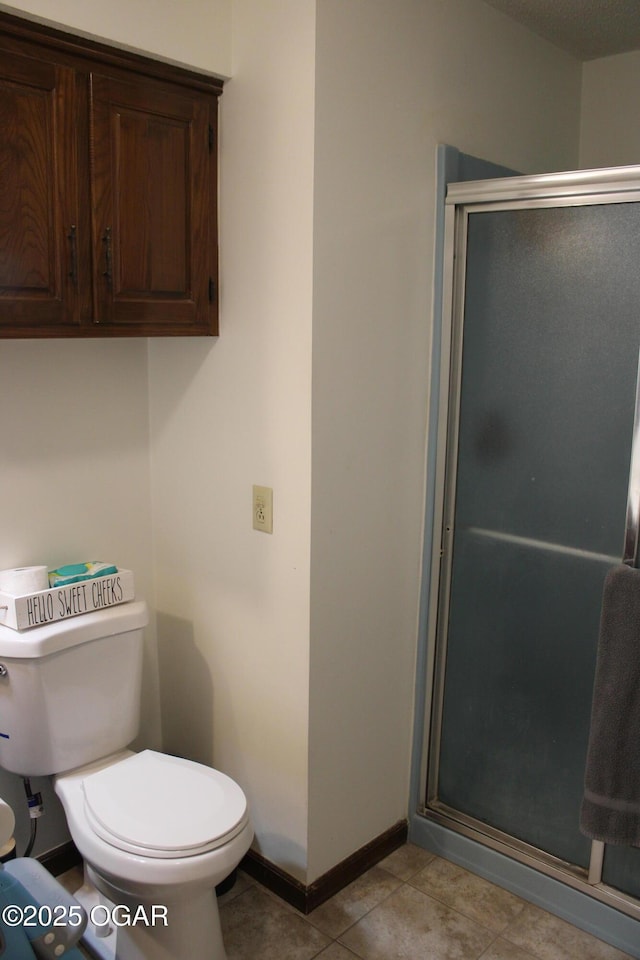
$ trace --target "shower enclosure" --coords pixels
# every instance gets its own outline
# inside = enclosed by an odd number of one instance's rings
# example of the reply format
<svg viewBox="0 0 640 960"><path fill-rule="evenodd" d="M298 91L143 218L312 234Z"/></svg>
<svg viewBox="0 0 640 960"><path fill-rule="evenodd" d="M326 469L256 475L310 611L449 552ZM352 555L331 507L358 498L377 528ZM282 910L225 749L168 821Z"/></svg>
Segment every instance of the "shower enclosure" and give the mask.
<svg viewBox="0 0 640 960"><path fill-rule="evenodd" d="M450 184L445 207L444 277L436 435L430 445L435 464L428 504L431 542L426 564L423 672L425 721L419 737L420 759L416 798L419 818L466 838L640 920L640 849L592 844L578 829L603 581L610 566L637 558L640 454L637 390L640 341L640 167Z"/></svg>

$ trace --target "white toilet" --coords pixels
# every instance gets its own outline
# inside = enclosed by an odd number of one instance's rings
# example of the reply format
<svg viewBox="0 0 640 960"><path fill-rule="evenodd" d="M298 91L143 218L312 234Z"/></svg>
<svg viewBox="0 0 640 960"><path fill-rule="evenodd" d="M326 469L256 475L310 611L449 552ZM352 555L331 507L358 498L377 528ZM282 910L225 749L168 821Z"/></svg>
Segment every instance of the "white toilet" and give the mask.
<svg viewBox="0 0 640 960"><path fill-rule="evenodd" d="M55 774L54 787L66 813L70 833L85 862L86 885L79 896L95 921L89 945L105 960L225 960L221 933L215 887L231 874L249 848L253 837L245 796L237 784L223 773L197 763L147 750L135 754L126 748L138 731L144 628L149 619L145 602L137 601L42 626L20 633L0 625L0 767L25 777Z"/></svg>

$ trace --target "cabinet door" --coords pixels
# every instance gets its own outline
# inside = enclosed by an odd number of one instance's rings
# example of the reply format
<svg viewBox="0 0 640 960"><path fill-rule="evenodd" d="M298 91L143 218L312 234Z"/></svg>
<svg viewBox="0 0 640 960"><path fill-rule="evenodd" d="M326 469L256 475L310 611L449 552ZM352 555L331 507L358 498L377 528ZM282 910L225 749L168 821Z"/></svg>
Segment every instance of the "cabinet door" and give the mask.
<svg viewBox="0 0 640 960"><path fill-rule="evenodd" d="M212 302L216 276L215 157L210 142L210 125L215 118L215 98L152 81L123 80L95 75L91 79L92 171L96 322L114 332L170 335L216 333L217 306Z"/></svg>
<svg viewBox="0 0 640 960"><path fill-rule="evenodd" d="M49 336L62 334L59 328L77 327L80 316L78 245L78 226L75 74L71 69L5 51L0 56L0 332L4 336Z"/></svg>

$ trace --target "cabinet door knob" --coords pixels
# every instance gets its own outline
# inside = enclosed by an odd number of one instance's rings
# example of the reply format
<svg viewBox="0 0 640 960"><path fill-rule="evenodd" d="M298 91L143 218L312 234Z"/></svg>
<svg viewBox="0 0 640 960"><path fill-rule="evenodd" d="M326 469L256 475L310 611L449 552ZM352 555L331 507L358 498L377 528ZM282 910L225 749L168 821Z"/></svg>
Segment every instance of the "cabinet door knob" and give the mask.
<svg viewBox="0 0 640 960"><path fill-rule="evenodd" d="M108 285L111 286L112 282L112 258L111 235L111 227L107 227L103 236L102 241L105 247L105 270L103 271L103 275L106 279Z"/></svg>

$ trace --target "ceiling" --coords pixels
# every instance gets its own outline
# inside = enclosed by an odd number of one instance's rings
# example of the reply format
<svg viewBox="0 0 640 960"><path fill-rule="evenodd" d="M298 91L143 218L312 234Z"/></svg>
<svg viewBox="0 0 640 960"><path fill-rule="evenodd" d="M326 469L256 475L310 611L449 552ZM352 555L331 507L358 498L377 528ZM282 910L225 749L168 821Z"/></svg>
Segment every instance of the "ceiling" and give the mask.
<svg viewBox="0 0 640 960"><path fill-rule="evenodd" d="M491 6L510 16L531 30L582 60L588 60L640 49L640 0L484 0Z"/></svg>

